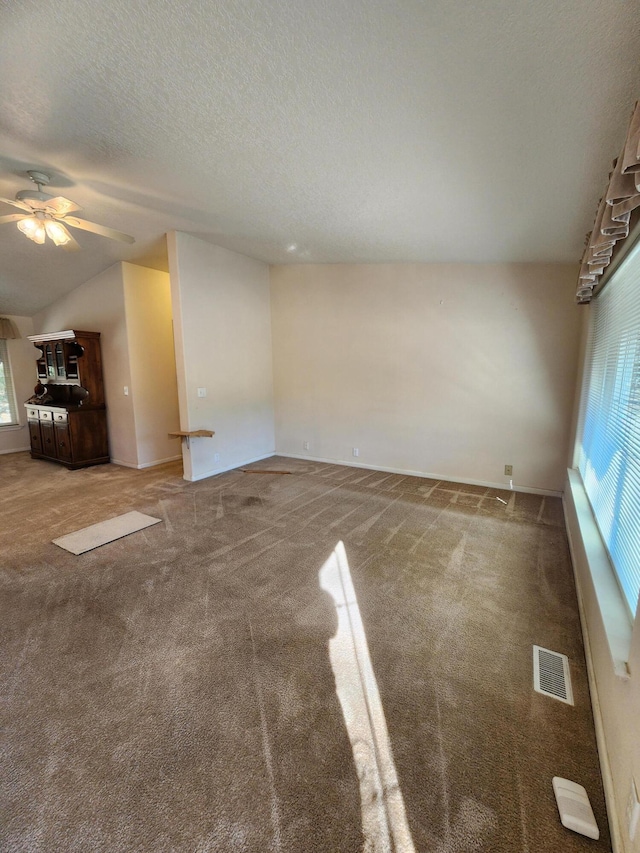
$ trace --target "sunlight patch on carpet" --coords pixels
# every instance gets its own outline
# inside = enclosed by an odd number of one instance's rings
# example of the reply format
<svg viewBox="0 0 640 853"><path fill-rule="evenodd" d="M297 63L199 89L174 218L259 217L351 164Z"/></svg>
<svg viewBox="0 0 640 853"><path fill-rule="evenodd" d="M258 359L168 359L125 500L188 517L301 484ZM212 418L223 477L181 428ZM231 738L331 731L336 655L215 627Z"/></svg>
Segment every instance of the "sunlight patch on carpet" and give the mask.
<svg viewBox="0 0 640 853"><path fill-rule="evenodd" d="M54 544L74 554L79 555L153 525L159 523L161 519L152 517L136 511L132 511L81 529L70 534L52 540Z"/></svg>
<svg viewBox="0 0 640 853"><path fill-rule="evenodd" d="M338 630L329 643L331 663L335 678L337 691L352 748L360 788L363 834L365 839L364 850L374 853L415 853L393 757L383 708L369 653L365 632L352 581L344 546L341 540L319 573L320 586L333 597L338 619Z"/></svg>

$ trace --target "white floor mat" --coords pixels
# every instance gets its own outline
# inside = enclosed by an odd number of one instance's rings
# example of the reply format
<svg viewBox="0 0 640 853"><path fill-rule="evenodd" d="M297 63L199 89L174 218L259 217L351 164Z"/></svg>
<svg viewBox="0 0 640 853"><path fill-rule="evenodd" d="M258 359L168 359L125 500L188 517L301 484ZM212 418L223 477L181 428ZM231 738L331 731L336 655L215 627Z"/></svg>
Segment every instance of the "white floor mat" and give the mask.
<svg viewBox="0 0 640 853"><path fill-rule="evenodd" d="M158 523L162 519L155 518L136 511L132 511L127 513L87 527L75 532L53 540L54 544L74 554L78 555L96 548Z"/></svg>

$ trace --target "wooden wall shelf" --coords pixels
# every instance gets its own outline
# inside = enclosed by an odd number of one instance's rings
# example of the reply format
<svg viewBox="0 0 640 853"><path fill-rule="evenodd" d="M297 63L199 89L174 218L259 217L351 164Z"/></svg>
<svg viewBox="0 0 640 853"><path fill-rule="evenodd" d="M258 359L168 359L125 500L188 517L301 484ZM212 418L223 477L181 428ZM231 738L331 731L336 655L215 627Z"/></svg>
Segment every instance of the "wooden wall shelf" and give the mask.
<svg viewBox="0 0 640 853"><path fill-rule="evenodd" d="M170 438L180 438L186 441L187 448L190 448L190 439L197 437L211 437L215 434L214 431L203 429L198 430L184 431L179 431L171 432L168 434Z"/></svg>

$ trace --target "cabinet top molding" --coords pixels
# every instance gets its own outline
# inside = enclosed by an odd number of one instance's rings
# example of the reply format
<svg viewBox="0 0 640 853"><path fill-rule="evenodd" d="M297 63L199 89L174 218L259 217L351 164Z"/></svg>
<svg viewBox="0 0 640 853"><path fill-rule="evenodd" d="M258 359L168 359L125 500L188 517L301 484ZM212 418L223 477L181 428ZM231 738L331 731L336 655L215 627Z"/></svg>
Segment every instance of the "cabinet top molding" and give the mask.
<svg viewBox="0 0 640 853"><path fill-rule="evenodd" d="M63 340L73 340L79 337L100 337L100 333L96 332L73 330L63 330L65 331L54 332L28 336L28 340L34 343Z"/></svg>

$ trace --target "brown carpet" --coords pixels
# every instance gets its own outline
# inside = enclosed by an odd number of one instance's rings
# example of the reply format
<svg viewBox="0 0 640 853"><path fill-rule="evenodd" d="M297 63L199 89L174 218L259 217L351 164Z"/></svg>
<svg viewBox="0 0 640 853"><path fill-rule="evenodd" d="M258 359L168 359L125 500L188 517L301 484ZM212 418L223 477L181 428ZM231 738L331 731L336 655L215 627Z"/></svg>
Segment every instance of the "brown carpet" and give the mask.
<svg viewBox="0 0 640 853"><path fill-rule="evenodd" d="M235 471L189 485L174 464L138 472L108 465L74 472L17 453L0 457L2 705L1 851L130 851L192 853L215 851L354 853L361 850L442 853L610 850L574 589L560 500L274 457L255 468L292 471L292 476L254 476ZM159 517L164 522L79 557L55 547L51 539L132 509ZM551 784L553 774L568 777L587 787L602 834L599 843L577 836L560 826ZM576 705L572 707L537 694L531 689L533 643L569 655ZM335 564L335 549L342 540L348 566ZM330 584L342 583L343 601Z"/></svg>

